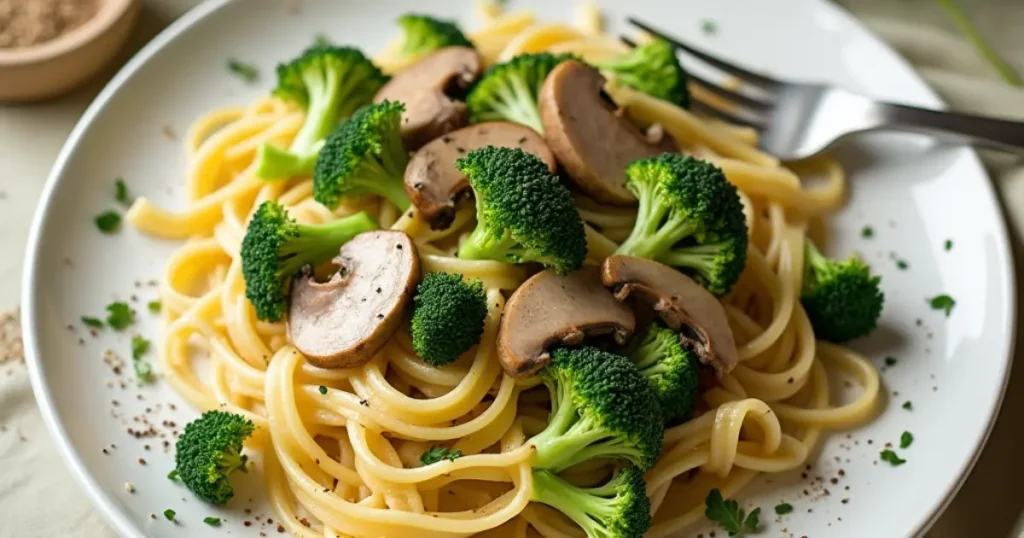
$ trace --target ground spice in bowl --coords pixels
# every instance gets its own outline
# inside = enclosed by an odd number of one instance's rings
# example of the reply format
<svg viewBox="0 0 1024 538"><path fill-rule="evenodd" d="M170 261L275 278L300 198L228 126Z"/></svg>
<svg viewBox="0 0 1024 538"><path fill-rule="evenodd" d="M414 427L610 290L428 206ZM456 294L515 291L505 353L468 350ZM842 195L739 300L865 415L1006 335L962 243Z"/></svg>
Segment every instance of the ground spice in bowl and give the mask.
<svg viewBox="0 0 1024 538"><path fill-rule="evenodd" d="M0 0L0 49L11 49L29 47L53 40L84 24L96 15L100 6L100 0Z"/></svg>

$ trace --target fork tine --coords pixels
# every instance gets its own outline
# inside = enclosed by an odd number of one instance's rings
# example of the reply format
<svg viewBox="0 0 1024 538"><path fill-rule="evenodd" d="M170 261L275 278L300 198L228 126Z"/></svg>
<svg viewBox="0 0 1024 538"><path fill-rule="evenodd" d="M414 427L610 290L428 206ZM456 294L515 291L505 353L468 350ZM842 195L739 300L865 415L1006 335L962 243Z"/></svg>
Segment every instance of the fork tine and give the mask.
<svg viewBox="0 0 1024 538"><path fill-rule="evenodd" d="M741 116L733 113L724 111L701 101L693 100L691 106L694 111L705 115L712 116L731 124L745 126L753 128L759 132L764 131L766 123L763 119L745 115Z"/></svg>
<svg viewBox="0 0 1024 538"><path fill-rule="evenodd" d="M759 112L765 112L771 109L775 105L771 102L758 99L714 83L704 78L689 72L686 73L691 82L695 82L710 92L719 96L725 99L730 100ZM629 47L636 47L635 41L625 36L620 36L620 40Z"/></svg>
<svg viewBox="0 0 1024 538"><path fill-rule="evenodd" d="M748 83L760 86L765 89L776 89L782 86L781 82L766 76L745 69L719 59L682 42L630 16L628 22L649 33L667 41L675 46L717 68L742 79Z"/></svg>

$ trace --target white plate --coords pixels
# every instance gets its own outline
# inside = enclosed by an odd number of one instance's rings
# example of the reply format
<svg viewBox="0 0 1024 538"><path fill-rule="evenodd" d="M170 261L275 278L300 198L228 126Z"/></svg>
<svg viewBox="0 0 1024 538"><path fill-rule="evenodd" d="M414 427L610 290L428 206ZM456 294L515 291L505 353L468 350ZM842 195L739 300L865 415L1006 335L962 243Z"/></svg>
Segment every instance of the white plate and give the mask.
<svg viewBox="0 0 1024 538"><path fill-rule="evenodd" d="M123 536L222 536L227 529L248 536L261 526L242 528L243 507L264 513L261 477L251 475L226 509L209 508L164 477L174 461L158 439L134 439L125 428L139 428L130 418L151 407L150 420L184 423L196 415L165 384L125 389L105 386L114 376L101 357L108 347L127 357L130 334L103 333L79 343L81 314L98 315L109 301L137 295L141 333L152 335L157 325L144 306L155 290L132 283L157 278L175 243L155 240L128 229L113 237L101 235L92 224L92 216L113 206L113 179L123 175L132 191L173 207L182 205L184 161L179 145L161 134L166 124L181 136L189 122L211 107L249 101L271 88L274 64L300 51L318 32L374 52L396 35L396 15L428 6L422 2L291 2L253 0L207 2L175 23L141 52L113 80L84 115L57 160L33 225L26 264L23 303L26 348L34 387L44 417L65 460L80 483ZM1009 370L1015 313L1013 275L1006 231L992 190L975 154L968 149L933 145L916 138L876 137L843 146L839 153L851 177L851 202L835 222L836 250L858 250L882 273L887 302L881 331L857 346L881 364L883 355L897 356L900 362L882 373L890 400L880 419L852 433L832 435L807 480L795 473L743 494L744 505L759 504L771 535L850 537L915 535L924 531L957 489L979 453L996 414ZM830 81L873 96L928 106L941 106L935 96L901 59L844 13L827 3L813 0L724 0L678 3L632 0L603 2L610 21L622 21L628 13L652 21L718 53L781 76ZM909 462L897 468L875 461L884 442L897 442L904 429L914 433L915 443L902 453ZM263 75L258 85L249 87L227 73L225 63L230 56L257 63ZM514 0L513 8L529 4L548 20L569 19L572 9L566 2ZM432 13L469 20L470 1L430 1ZM929 309L924 299L945 292L958 300L951 317ZM776 519L772 507L783 499L795 505L795 513ZM211 514L227 519L221 530L207 527L200 521ZM708 37L699 30L703 19L716 21L717 33ZM172 525L160 515L166 507L176 510L180 524ZM909 262L909 270L898 270L890 252ZM874 239L859 237L864 225L874 226ZM912 413L900 408L905 400L913 401ZM942 247L947 237L955 242L951 252ZM126 493L125 482L131 482L137 491ZM818 475L825 483L808 485Z"/></svg>

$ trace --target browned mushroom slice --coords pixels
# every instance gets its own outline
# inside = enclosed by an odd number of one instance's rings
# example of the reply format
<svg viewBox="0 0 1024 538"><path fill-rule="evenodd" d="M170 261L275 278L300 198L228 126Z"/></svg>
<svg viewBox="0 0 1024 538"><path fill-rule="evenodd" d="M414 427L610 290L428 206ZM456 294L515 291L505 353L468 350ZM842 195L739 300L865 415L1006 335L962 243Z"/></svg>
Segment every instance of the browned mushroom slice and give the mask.
<svg viewBox="0 0 1024 538"><path fill-rule="evenodd" d="M406 148L411 151L442 135L464 126L468 123L468 110L465 104L452 98L452 94L461 93L480 75L482 64L480 57L474 49L466 47L446 47L427 55L408 68L400 72L379 90L374 99L378 103L386 100L403 102L406 108L402 121L401 132Z"/></svg>
<svg viewBox="0 0 1024 538"><path fill-rule="evenodd" d="M558 276L551 268L533 276L518 288L505 306L498 333L498 356L505 371L516 378L529 376L550 362L549 349L560 345L579 346L587 337L612 333L617 342L624 343L632 334L635 328L635 317L630 308L616 301L612 294L602 287L598 267L587 266L567 276Z"/></svg>
<svg viewBox="0 0 1024 538"><path fill-rule="evenodd" d="M652 260L622 255L614 255L605 259L602 265L601 274L603 283L614 291L616 298L622 301L633 294L652 306L666 324L674 329L679 330L681 339L697 353L701 361L712 366L720 377L730 372L737 362L737 350L724 308L715 297L693 280L673 268Z"/></svg>
<svg viewBox="0 0 1024 538"><path fill-rule="evenodd" d="M579 188L598 201L615 205L630 205L637 201L625 185L625 167L634 160L661 154L662 150L657 143L652 143L622 114L617 114L614 105L600 95L606 81L596 69L576 61L565 61L558 65L546 78L539 95L539 110L546 140L561 164Z"/></svg>
<svg viewBox="0 0 1024 538"><path fill-rule="evenodd" d="M373 231L360 234L344 245L333 260L332 272L327 275L316 275L309 266L300 273L292 284L288 317L288 333L290 341L312 364L324 368L347 368L365 363L376 354L399 327L405 306L413 295L420 271L418 257L411 239L405 233L394 231Z"/></svg>
<svg viewBox="0 0 1024 538"><path fill-rule="evenodd" d="M436 139L424 146L412 157L405 171L405 188L415 206L435 230L449 227L454 217L456 202L469 191L469 181L456 167L455 162L469 151L487 146L508 147L518 147L537 156L547 164L552 173L556 171L557 163L553 154L541 136L532 129L519 124L508 122L489 122L474 125L455 131Z"/></svg>

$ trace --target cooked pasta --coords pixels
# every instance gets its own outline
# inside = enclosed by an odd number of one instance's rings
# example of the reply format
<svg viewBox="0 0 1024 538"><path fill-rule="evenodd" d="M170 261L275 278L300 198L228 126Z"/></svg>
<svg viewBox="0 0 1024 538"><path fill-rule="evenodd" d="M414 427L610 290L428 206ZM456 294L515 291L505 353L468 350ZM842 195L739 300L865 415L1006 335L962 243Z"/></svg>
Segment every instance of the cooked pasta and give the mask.
<svg viewBox="0 0 1024 538"><path fill-rule="evenodd" d="M193 124L184 142L188 160L185 208L168 211L141 197L127 214L130 224L153 236L186 240L168 261L160 282L164 327L159 343L163 377L185 398L201 410L218 409L244 415L257 426L247 448L258 455L277 519L293 536L422 537L491 536L569 538L582 532L556 510L533 502L529 437L544 428L549 402L535 379L520 380L505 374L496 358L496 335L506 297L530 275L521 265L454 258L458 238L473 228L472 204L460 210L450 228L432 231L415 209L405 212L370 195L331 211L313 200L309 176L270 182L258 179L253 171L257 149L262 142L288 145L305 117L301 108L269 96L244 107L227 107L207 113ZM800 300L808 225L843 204L845 180L839 164L826 157L790 168L756 148L756 132L702 117L613 81L605 89L638 123L659 123L681 144L683 152L714 163L740 191L750 236L746 268L730 294L722 298L736 342L739 364L702 393L693 419L666 430L663 454L645 477L654 515L649 537L671 536L703 518L705 494L714 487L731 496L760 473L780 473L803 466L826 431L853 427L872 418L879 401L879 376L870 362L850 350L818 340ZM315 368L288 340L285 324L259 321L246 297L239 253L248 218L266 200L278 201L301 223L323 223L365 209L383 226L408 233L419 249L424 272L445 270L483 281L489 307L480 344L460 361L441 367L428 366L414 353L405 327L366 365L345 369ZM502 13L496 4L480 3L481 28L468 34L488 65L528 51L570 52L588 60L623 53L624 45L601 31L600 14L589 3L579 10L579 25L537 22L529 13ZM580 194L575 200L588 229L589 260L598 261L613 252L633 227L635 209L606 207ZM863 389L854 401L836 406L826 372L839 369L857 381ZM421 467L419 454L442 441L461 452L461 458ZM392 46L374 61L387 72L398 72L409 65ZM812 188L805 181L811 174L825 178ZM593 468L573 471L581 474L601 472Z"/></svg>

